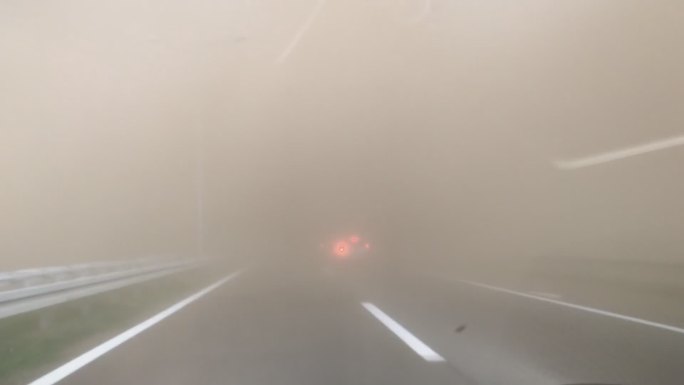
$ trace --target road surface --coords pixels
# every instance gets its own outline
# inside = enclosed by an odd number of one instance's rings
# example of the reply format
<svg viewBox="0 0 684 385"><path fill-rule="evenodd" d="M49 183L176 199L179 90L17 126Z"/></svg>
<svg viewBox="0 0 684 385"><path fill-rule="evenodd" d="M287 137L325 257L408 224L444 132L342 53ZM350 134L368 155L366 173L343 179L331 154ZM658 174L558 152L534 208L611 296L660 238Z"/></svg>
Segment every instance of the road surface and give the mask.
<svg viewBox="0 0 684 385"><path fill-rule="evenodd" d="M467 284L403 274L360 274L329 267L305 271L264 266L250 268L206 295L67 377L60 384L94 384L274 384L285 385L330 384L501 384L516 385L555 384L680 384L684 374L681 359L684 355L684 334ZM442 359L429 360L401 334L408 333ZM382 315L371 313L370 308L378 310Z"/></svg>

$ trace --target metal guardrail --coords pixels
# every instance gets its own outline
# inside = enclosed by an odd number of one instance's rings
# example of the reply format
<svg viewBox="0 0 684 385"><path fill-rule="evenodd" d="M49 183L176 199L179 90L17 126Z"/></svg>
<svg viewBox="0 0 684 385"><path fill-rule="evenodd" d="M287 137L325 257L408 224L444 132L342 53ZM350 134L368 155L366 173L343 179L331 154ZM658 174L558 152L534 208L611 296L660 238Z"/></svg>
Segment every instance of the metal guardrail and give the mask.
<svg viewBox="0 0 684 385"><path fill-rule="evenodd" d="M0 273L0 318L6 317L94 294L155 278L197 266L203 261L199 260L163 261L156 259L146 259L130 261L104 262L64 266L39 268Z"/></svg>

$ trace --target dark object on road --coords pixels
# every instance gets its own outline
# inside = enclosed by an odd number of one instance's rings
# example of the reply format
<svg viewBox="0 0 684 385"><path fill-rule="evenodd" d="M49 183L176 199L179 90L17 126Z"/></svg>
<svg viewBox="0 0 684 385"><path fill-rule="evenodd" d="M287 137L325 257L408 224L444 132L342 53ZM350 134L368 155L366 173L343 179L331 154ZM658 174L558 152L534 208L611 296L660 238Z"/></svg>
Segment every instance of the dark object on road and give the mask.
<svg viewBox="0 0 684 385"><path fill-rule="evenodd" d="M463 332L466 328L466 324L463 324L459 326L454 330L455 333L459 333Z"/></svg>

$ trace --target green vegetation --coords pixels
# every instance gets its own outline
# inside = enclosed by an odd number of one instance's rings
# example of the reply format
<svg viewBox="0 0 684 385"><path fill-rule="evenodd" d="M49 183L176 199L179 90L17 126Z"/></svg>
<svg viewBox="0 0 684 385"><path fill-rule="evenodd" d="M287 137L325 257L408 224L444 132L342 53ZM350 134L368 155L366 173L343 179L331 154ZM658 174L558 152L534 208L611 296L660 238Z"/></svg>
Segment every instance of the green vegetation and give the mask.
<svg viewBox="0 0 684 385"><path fill-rule="evenodd" d="M0 320L0 383L7 385L27 383L100 342L154 314L200 287L207 279L204 273L197 271L178 274L108 292L28 313L6 318Z"/></svg>

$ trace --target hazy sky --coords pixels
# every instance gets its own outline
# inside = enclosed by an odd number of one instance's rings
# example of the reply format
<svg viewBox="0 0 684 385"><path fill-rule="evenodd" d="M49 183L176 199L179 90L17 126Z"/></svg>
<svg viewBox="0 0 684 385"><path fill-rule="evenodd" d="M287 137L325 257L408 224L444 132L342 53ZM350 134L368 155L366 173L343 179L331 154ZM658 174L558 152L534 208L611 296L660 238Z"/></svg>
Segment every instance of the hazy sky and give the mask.
<svg viewBox="0 0 684 385"><path fill-rule="evenodd" d="M202 252L227 258L293 258L315 256L319 242L353 231L371 235L385 252L405 261L457 261L470 258L605 257L674 259L682 255L682 150L670 150L578 170L559 170L553 163L682 135L684 89L683 6L675 2L653 4L635 1L491 1L302 0L285 4L274 0L105 2L69 0L41 2L4 1L0 6L0 191L0 253L4 267L160 255L185 256Z"/></svg>

